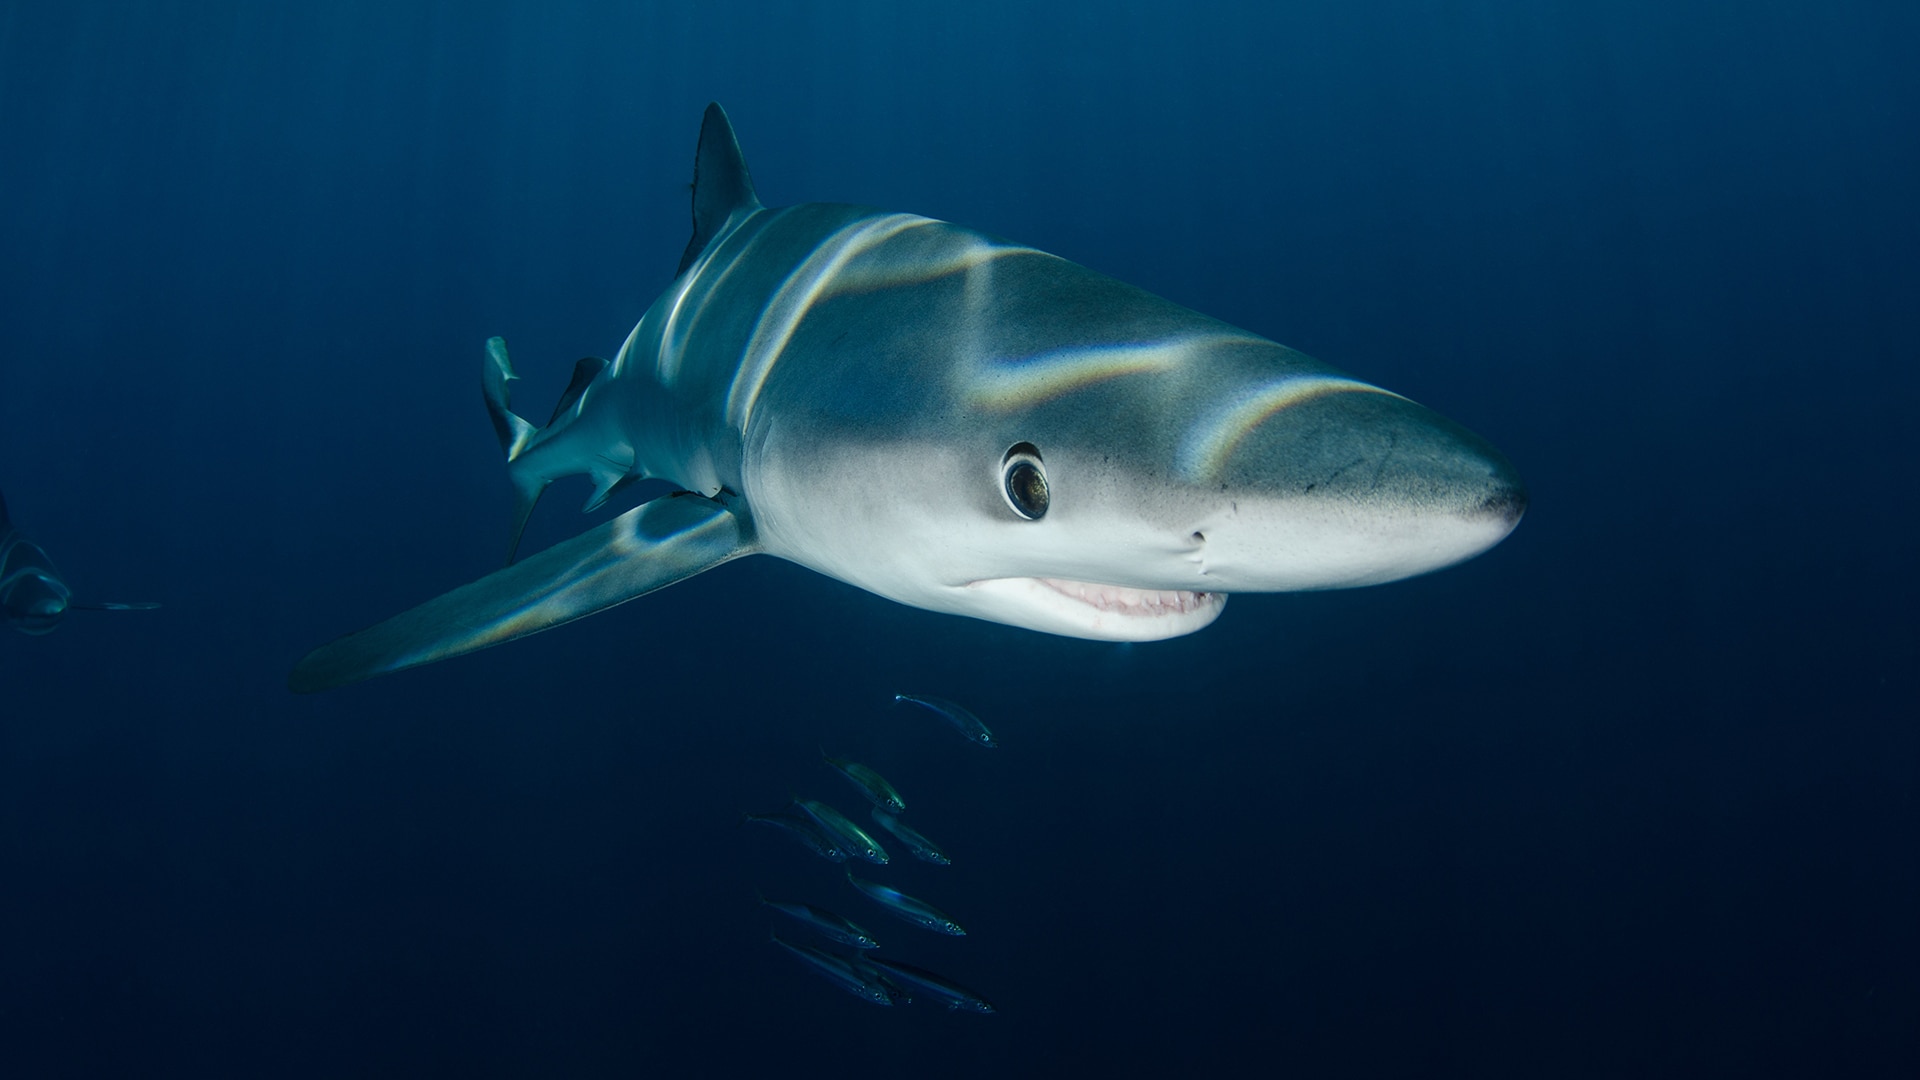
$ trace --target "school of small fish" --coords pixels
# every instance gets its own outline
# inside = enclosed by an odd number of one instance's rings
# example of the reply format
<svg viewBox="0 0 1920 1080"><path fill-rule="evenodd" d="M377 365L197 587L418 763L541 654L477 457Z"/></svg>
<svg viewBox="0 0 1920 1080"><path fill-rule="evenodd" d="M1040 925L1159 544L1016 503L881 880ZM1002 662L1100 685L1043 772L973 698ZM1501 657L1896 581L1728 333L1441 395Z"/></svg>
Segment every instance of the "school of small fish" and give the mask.
<svg viewBox="0 0 1920 1080"><path fill-rule="evenodd" d="M829 984L869 1004L888 1006L922 1000L954 1011L991 1014L997 1010L986 998L940 974L903 962L868 955L881 945L870 931L836 912L805 902L770 899L762 895L759 902L840 951L785 939L775 930L770 941ZM793 796L786 808L769 814L744 813L742 823L764 824L785 832L813 854L839 865L857 859L885 867L891 858L876 838L840 811L818 800ZM822 761L842 776L870 803L872 820L920 862L948 866L952 860L932 841L900 820L908 806L902 794L876 770L860 762L833 757L822 750ZM893 917L939 934L965 937L964 927L934 905L887 885L855 876L847 869L846 882ZM999 745L977 716L954 702L930 696L898 694L893 701L928 710L974 744L991 749Z"/></svg>

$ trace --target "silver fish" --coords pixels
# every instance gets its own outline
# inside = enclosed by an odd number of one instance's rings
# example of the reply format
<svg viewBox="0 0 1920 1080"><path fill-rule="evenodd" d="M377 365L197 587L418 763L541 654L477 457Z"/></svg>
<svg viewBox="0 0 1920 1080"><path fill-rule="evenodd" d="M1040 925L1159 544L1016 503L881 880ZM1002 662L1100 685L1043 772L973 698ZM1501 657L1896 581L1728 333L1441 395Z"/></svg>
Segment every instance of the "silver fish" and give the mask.
<svg viewBox="0 0 1920 1080"><path fill-rule="evenodd" d="M848 960L808 946L790 943L773 934L771 941L805 963L814 972L849 994L875 1005L892 1006L895 1002L894 992L884 983Z"/></svg>
<svg viewBox="0 0 1920 1080"><path fill-rule="evenodd" d="M769 825L787 832L803 845L816 854L837 863L846 861L849 857L849 852L840 847L837 841L829 837L809 819L800 815L783 812L772 814L742 814L742 823L753 823Z"/></svg>
<svg viewBox="0 0 1920 1080"><path fill-rule="evenodd" d="M837 913L805 903L771 900L762 895L760 903L807 926L823 936L839 944L862 950L879 949L879 943L868 931Z"/></svg>
<svg viewBox="0 0 1920 1080"><path fill-rule="evenodd" d="M883 865L889 862L889 855L870 834L832 807L816 800L795 798L792 806L812 820L819 830L843 850L866 861Z"/></svg>
<svg viewBox="0 0 1920 1080"><path fill-rule="evenodd" d="M950 917L933 906L890 887L854 877L850 871L847 876L850 884L898 918L926 929L952 936L966 936L966 931Z"/></svg>
<svg viewBox="0 0 1920 1080"><path fill-rule="evenodd" d="M861 763L835 758L822 751L823 761L847 778L875 807L894 814L902 813L906 808L904 801L897 790L875 770Z"/></svg>
<svg viewBox="0 0 1920 1080"><path fill-rule="evenodd" d="M916 991L954 1011L966 1011L991 1015L997 1011L991 1003L978 994L933 972L903 962L862 957L860 964L876 971L888 981L905 988L909 993Z"/></svg>
<svg viewBox="0 0 1920 1080"><path fill-rule="evenodd" d="M939 847L915 830L901 822L898 818L876 807L872 811L871 815L876 822L907 846L911 853L919 860L940 865L951 865L951 860Z"/></svg>
<svg viewBox="0 0 1920 1080"><path fill-rule="evenodd" d="M925 695L895 694L894 702L913 704L929 710L938 715L967 739L989 749L997 748L998 744L993 735L979 719L967 709L947 699Z"/></svg>

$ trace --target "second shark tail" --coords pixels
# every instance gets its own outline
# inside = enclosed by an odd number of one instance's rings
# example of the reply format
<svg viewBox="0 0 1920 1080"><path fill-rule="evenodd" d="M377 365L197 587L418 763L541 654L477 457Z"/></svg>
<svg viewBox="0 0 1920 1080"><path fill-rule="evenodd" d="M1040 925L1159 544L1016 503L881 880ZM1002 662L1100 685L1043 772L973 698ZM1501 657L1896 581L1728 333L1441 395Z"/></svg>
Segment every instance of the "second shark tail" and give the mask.
<svg viewBox="0 0 1920 1080"><path fill-rule="evenodd" d="M512 563L529 517L545 489L553 479L571 472L588 472L595 481L595 491L585 508L589 513L602 505L632 478L627 471L611 467L603 457L568 468L557 463L565 451L556 452L552 439L578 409L587 390L610 364L604 359L590 356L577 362L571 379L545 428L538 427L511 411L509 382L519 379L511 364L504 339L496 336L487 341L487 357L483 372L483 393L491 419L508 462L508 474L515 491L515 512L506 562ZM543 459L544 464L536 465L533 458Z"/></svg>

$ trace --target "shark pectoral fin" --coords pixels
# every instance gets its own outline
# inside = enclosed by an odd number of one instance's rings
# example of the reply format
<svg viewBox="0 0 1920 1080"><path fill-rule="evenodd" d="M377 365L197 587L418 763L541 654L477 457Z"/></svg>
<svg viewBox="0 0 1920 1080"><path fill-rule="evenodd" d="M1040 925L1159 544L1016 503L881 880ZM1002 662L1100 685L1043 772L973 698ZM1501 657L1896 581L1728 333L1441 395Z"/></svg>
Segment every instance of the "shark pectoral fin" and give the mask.
<svg viewBox="0 0 1920 1080"><path fill-rule="evenodd" d="M293 692L309 693L456 656L542 631L630 600L756 550L749 528L722 504L691 493L649 501L589 531L368 628L314 650L297 665L288 681Z"/></svg>

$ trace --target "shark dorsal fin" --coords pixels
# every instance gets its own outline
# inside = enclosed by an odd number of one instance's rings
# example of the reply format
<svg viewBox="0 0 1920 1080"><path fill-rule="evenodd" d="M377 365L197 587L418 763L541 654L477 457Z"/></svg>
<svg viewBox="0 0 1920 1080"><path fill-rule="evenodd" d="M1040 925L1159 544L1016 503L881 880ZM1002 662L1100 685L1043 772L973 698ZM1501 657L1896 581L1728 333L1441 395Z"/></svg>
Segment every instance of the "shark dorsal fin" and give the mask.
<svg viewBox="0 0 1920 1080"><path fill-rule="evenodd" d="M743 217L762 207L754 192L748 169L729 120L719 103L710 103L705 111L696 157L692 197L693 235L684 253L677 272L684 273L715 238L723 233L736 215Z"/></svg>
<svg viewBox="0 0 1920 1080"><path fill-rule="evenodd" d="M570 383L557 403L549 422L549 426L558 421L563 413L577 405L589 385L610 364L607 360L597 357L586 357L577 361Z"/></svg>

